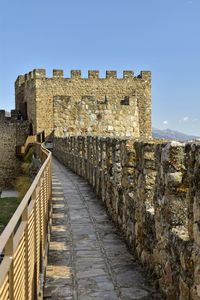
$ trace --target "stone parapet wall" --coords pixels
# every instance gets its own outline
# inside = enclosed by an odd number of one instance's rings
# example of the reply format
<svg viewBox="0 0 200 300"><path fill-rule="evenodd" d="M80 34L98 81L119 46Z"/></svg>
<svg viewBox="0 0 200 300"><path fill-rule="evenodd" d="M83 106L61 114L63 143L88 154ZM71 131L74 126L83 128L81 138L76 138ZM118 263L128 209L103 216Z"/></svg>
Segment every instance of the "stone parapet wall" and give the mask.
<svg viewBox="0 0 200 300"><path fill-rule="evenodd" d="M123 233L129 246L150 274L155 276L156 281L167 299L194 300L200 299L200 194L200 144L191 143L187 144L175 142L145 141L127 139L92 137L69 137L65 138L54 138L54 154L59 160L78 174L88 180L93 187L99 197L104 203L111 217Z"/></svg>

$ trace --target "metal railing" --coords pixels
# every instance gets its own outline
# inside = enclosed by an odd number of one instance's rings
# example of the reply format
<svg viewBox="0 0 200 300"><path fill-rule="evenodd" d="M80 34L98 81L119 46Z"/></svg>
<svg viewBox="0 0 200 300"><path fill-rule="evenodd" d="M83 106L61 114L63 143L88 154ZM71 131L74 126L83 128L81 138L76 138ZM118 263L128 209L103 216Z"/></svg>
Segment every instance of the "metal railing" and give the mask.
<svg viewBox="0 0 200 300"><path fill-rule="evenodd" d="M0 263L0 300L17 300L42 299L43 295L42 290L44 272L47 253L49 234L49 222L51 211L51 153L45 149L40 144L36 144L36 150L43 164L29 189L6 227L0 236L0 253L2 256L2 260Z"/></svg>

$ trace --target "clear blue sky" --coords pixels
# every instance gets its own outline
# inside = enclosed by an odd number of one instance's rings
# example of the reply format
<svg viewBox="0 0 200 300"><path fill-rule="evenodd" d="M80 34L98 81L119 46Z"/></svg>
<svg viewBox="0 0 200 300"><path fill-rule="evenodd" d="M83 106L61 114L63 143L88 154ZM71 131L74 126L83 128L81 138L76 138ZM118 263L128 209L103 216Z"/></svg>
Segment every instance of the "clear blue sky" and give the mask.
<svg viewBox="0 0 200 300"><path fill-rule="evenodd" d="M20 0L8 0L0 2L0 107L8 110L14 107L14 81L19 74L23 74L35 68L46 68L49 77L53 68L63 68L67 77L71 69L82 69L85 76L88 69L99 69L103 77L106 69L111 69L117 70L121 76L123 69L133 69L137 75L142 70L151 70L153 78L152 86L153 106L153 126L159 128L170 128L193 134L200 135L200 0L34 0L30 1Z"/></svg>

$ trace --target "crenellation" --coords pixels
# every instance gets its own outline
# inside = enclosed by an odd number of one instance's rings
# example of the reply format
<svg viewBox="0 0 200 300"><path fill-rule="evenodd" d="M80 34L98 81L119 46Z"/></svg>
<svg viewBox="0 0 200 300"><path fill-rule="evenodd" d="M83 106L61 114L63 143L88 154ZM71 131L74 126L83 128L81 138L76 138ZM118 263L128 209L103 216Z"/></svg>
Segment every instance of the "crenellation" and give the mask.
<svg viewBox="0 0 200 300"><path fill-rule="evenodd" d="M27 73L23 76L25 76L25 81L28 81L29 79L29 74Z"/></svg>
<svg viewBox="0 0 200 300"><path fill-rule="evenodd" d="M88 79L99 79L99 71L97 70L89 70L88 73Z"/></svg>
<svg viewBox="0 0 200 300"><path fill-rule="evenodd" d="M53 72L53 77L56 78L63 78L64 74L64 71L59 69L54 69Z"/></svg>
<svg viewBox="0 0 200 300"><path fill-rule="evenodd" d="M46 70L44 69L34 69L33 72L33 78L36 79L41 79L46 78Z"/></svg>
<svg viewBox="0 0 200 300"><path fill-rule="evenodd" d="M127 78L131 79L134 78L134 72L130 70L126 70L124 71L123 72L123 79L127 79Z"/></svg>
<svg viewBox="0 0 200 300"><path fill-rule="evenodd" d="M137 77L143 79L144 80L151 81L151 72L149 71L141 71L139 76Z"/></svg>
<svg viewBox="0 0 200 300"><path fill-rule="evenodd" d="M4 110L0 110L0 122L3 124L5 124L9 122L12 123L16 121L16 112L15 110L11 110L11 112L7 112Z"/></svg>
<svg viewBox="0 0 200 300"><path fill-rule="evenodd" d="M22 120L24 119L19 119L18 116L19 111L17 110L12 110L9 112L4 111L6 110L0 110L0 120L1 124L14 124L14 123L18 124L24 121Z"/></svg>
<svg viewBox="0 0 200 300"><path fill-rule="evenodd" d="M117 79L117 71L110 70L106 70L106 78L109 79Z"/></svg>
<svg viewBox="0 0 200 300"><path fill-rule="evenodd" d="M25 81L25 75L19 75L16 80L15 83L15 87L20 87Z"/></svg>
<svg viewBox="0 0 200 300"><path fill-rule="evenodd" d="M11 110L11 121L14 121L12 122L17 121L17 112L18 114L17 110Z"/></svg>
<svg viewBox="0 0 200 300"><path fill-rule="evenodd" d="M24 75L24 81L25 83L33 79L34 79L33 71L31 71L25 74Z"/></svg>
<svg viewBox="0 0 200 300"><path fill-rule="evenodd" d="M71 70L71 78L74 79L80 79L81 77L81 70Z"/></svg>
<svg viewBox="0 0 200 300"><path fill-rule="evenodd" d="M0 122L4 122L6 117L5 114L5 110L0 110Z"/></svg>
<svg viewBox="0 0 200 300"><path fill-rule="evenodd" d="M33 78L33 71L30 71L29 74L29 80L32 80Z"/></svg>
<svg viewBox="0 0 200 300"><path fill-rule="evenodd" d="M117 76L117 71L113 70L106 70L106 72L105 77L100 78L100 71L98 70L88 70L88 77L83 79L119 79L119 80L124 79L151 79L151 72L149 71L141 71L139 75L137 76L134 75L134 71L130 70L124 70L123 72L123 76L124 77L120 78ZM29 80L34 79L44 78L51 79L51 77L46 77L46 70L44 69L34 69L34 70L27 73L23 75L19 75L17 78L16 83L19 85L23 84L24 82ZM60 69L54 69L52 70L53 78L63 78L67 80L71 80L69 79L71 78L76 78L82 79L81 70L71 70L71 74L70 78L66 78L64 76L64 70Z"/></svg>

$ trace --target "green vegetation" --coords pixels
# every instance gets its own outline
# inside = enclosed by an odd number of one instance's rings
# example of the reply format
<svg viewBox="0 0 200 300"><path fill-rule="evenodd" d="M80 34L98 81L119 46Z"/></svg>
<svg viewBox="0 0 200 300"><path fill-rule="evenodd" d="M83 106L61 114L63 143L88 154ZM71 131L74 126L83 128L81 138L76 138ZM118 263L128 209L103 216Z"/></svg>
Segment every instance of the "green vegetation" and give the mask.
<svg viewBox="0 0 200 300"><path fill-rule="evenodd" d="M14 183L15 190L16 189L19 193L19 199L22 199L31 185L32 179L30 175L30 167L32 160L32 156L34 151L34 147L31 147L28 152L24 158L22 163L21 166L21 175L17 177Z"/></svg>
<svg viewBox="0 0 200 300"><path fill-rule="evenodd" d="M0 235L1 233L11 218L13 214L18 206L21 200L18 198L0 198Z"/></svg>
<svg viewBox="0 0 200 300"><path fill-rule="evenodd" d="M32 155L34 151L34 147L31 147L28 152L24 158L22 163L21 166L21 175L17 177L14 183L13 184L14 188L18 191L20 197L16 198L13 197L9 198L0 198L0 235L3 230L9 221L23 198L30 186L32 181L32 179L30 175L30 168L32 159Z"/></svg>
<svg viewBox="0 0 200 300"><path fill-rule="evenodd" d="M15 181L15 187L16 189L19 193L19 199L22 200L22 199L26 193L29 188L31 184L31 178L27 176L23 175L21 176L19 176Z"/></svg>
<svg viewBox="0 0 200 300"><path fill-rule="evenodd" d="M31 163L32 161L32 156L34 152L34 147L31 147L26 155L25 154L24 161L26 163Z"/></svg>

